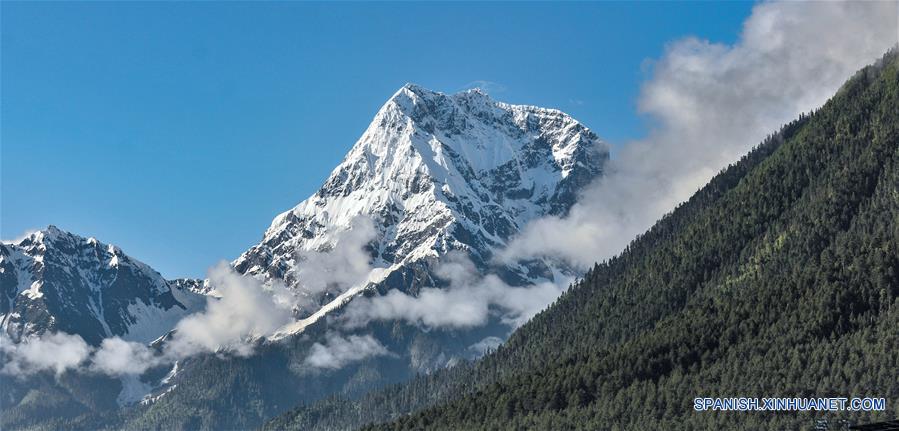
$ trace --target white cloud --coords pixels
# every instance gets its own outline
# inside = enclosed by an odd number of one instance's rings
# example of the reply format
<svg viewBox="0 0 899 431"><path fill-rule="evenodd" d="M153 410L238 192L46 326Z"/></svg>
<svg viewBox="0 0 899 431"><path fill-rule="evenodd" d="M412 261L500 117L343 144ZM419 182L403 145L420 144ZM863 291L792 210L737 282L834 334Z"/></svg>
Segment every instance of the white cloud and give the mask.
<svg viewBox="0 0 899 431"><path fill-rule="evenodd" d="M563 288L552 283L542 283L526 287L511 287L494 274L482 276L468 257L460 253L448 253L437 268L436 275L448 281L450 286L443 288L423 288L416 297L393 289L382 296L357 298L348 305L343 318L347 327L354 328L363 326L372 320L401 320L431 328L441 327L460 328L470 328L487 324L492 309L499 313L500 321L517 328L550 303L562 293Z"/></svg>
<svg viewBox="0 0 899 431"><path fill-rule="evenodd" d="M393 289L384 295L371 298L358 298L351 303L347 310L348 324L351 327L363 326L371 320L405 320L411 323L424 325L430 327L445 327L466 328L485 324L488 316L488 304L479 291L470 288L458 289L423 288L417 297Z"/></svg>
<svg viewBox="0 0 899 431"><path fill-rule="evenodd" d="M338 295L353 286L365 281L372 269L370 262L371 258L365 248L375 237L376 233L372 219L365 217L358 217L353 220L351 227L337 235L333 247L326 251L298 251L294 272L299 285L298 289L303 293L303 301L297 304L307 311L318 306L317 300L321 294L326 292Z"/></svg>
<svg viewBox="0 0 899 431"><path fill-rule="evenodd" d="M479 89L488 94L502 93L502 92L506 91L506 86L500 83L487 80L475 80L463 85L459 90L463 91L473 89Z"/></svg>
<svg viewBox="0 0 899 431"><path fill-rule="evenodd" d="M332 332L327 335L325 343L316 343L312 346L309 356L305 359L305 363L314 368L339 369L352 362L356 362L369 357L389 355L388 350L371 335L360 336L356 335L343 336Z"/></svg>
<svg viewBox="0 0 899 431"><path fill-rule="evenodd" d="M110 375L140 374L149 368L163 362L147 346L116 337L106 338L98 349L89 345L78 335L57 332L27 337L15 344L6 335L0 336L0 350L6 360L1 372L8 374L22 376L44 371L52 371L58 375L70 370L88 369L92 371Z"/></svg>
<svg viewBox="0 0 899 431"><path fill-rule="evenodd" d="M292 305L287 292L279 286L267 287L256 279L238 274L224 261L209 270L208 276L211 284L222 297L209 299L205 311L187 316L176 325L174 336L165 346L166 355L174 360L199 353L225 350L241 355L249 355L252 351L252 340L270 334L277 329L293 320L291 311Z"/></svg>
<svg viewBox="0 0 899 431"><path fill-rule="evenodd" d="M501 338L493 336L489 336L475 343L467 348L472 351L479 357L485 355L487 352L494 351L501 345L503 344L503 340Z"/></svg>
<svg viewBox="0 0 899 431"><path fill-rule="evenodd" d="M265 284L255 278L238 274L224 261L209 269L208 278L215 295L208 298L205 310L188 316L178 322L161 353L141 344L114 337L103 340L98 348L90 347L80 336L58 333L28 338L17 344L5 337L0 338L0 347L5 363L1 371L8 374L25 375L50 369L59 374L67 370L78 369L87 361L86 370L115 376L138 375L152 367L202 353L227 352L243 356L252 354L254 342L293 321L293 310L299 306L298 292L277 283ZM295 271L303 278L299 289L307 293L338 292L364 281L371 270L369 256L363 248L375 236L372 220L360 218L346 231L339 234L332 249L324 252L302 252ZM347 339L333 338L329 345L318 347L318 358L329 351L339 364L354 359L345 350L357 345L365 355L379 354L366 337L351 337Z"/></svg>
<svg viewBox="0 0 899 431"><path fill-rule="evenodd" d="M11 244L16 244L28 237L39 231L38 229L27 229L15 238L11 239L0 239L0 243Z"/></svg>
<svg viewBox="0 0 899 431"><path fill-rule="evenodd" d="M145 345L139 343L126 341L118 337L103 339L100 347L94 354L92 358L91 370L110 375L134 375L141 374L150 368L163 362L162 358Z"/></svg>
<svg viewBox="0 0 899 431"><path fill-rule="evenodd" d="M161 354L142 344L115 337L105 338L97 349L89 345L80 336L63 333L55 333L27 338L15 344L6 336L0 337L0 351L4 358L3 373L26 376L40 371L50 370L60 374L68 370L84 368L93 372L116 376L141 374L151 367L176 361L195 354L224 351L244 356L252 353L254 340L270 334L282 326L293 321L291 293L281 286L264 286L256 279L236 274L227 263L223 262L209 270L210 283L222 297L209 297L205 311L187 316L176 325L174 333L165 345Z"/></svg>
<svg viewBox="0 0 899 431"><path fill-rule="evenodd" d="M61 333L56 333L38 337L28 337L15 344L6 335L0 336L0 351L6 359L2 369L3 373L15 375L27 375L42 371L54 371L58 376L67 371L76 369L87 359L91 352L91 348L80 336Z"/></svg>
<svg viewBox="0 0 899 431"><path fill-rule="evenodd" d="M582 267L619 253L628 242L710 180L717 172L747 152L782 125L823 104L855 71L877 59L897 42L897 2L774 2L757 5L745 23L739 42L730 46L692 38L681 39L669 45L664 56L653 64L653 77L644 84L639 102L641 112L649 115L658 126L645 139L624 144L609 164L607 174L588 189L566 218L548 217L531 224L501 255L506 260L544 256L563 259Z"/></svg>

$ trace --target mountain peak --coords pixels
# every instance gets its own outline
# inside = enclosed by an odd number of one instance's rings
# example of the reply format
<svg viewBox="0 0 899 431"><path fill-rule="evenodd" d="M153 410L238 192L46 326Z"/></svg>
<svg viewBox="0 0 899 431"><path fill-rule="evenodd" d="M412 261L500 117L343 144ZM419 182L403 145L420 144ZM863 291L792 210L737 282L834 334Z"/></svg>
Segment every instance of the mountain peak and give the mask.
<svg viewBox="0 0 899 431"><path fill-rule="evenodd" d="M530 140L537 139L544 143L551 142L553 161L560 165L571 165L570 159L579 147L593 147L602 153L607 153L606 146L594 133L564 112L527 105L514 105L496 101L480 88L470 89L450 95L427 89L415 84L406 84L383 105L365 132L347 156L344 163L354 159L364 158L368 161L391 159L389 153L406 153L406 147L397 147L408 143L425 158L441 157L443 150L451 151L466 161L475 172L496 168L517 158L525 147L534 143ZM566 177L570 169L562 168L562 175ZM559 136L540 136L552 132ZM566 134L574 139L560 139Z"/></svg>
<svg viewBox="0 0 899 431"><path fill-rule="evenodd" d="M59 247L62 243L66 243L68 247L74 246L79 247L90 246L102 248L112 254L116 254L124 256L120 249L116 246L111 244L107 245L99 241L93 237L86 238L62 229L52 224L43 229L31 232L26 235L17 241L8 244L26 247L32 247L36 245L42 245L46 248L51 247Z"/></svg>
<svg viewBox="0 0 899 431"><path fill-rule="evenodd" d="M423 114L439 112L438 107L456 105L464 107L467 112L476 109L484 110L495 104L488 94L479 88L468 89L453 94L449 94L429 89L413 83L408 83L395 92L380 111L390 110L392 108L398 108L401 113L416 120L420 120Z"/></svg>
<svg viewBox="0 0 899 431"><path fill-rule="evenodd" d="M407 92L416 94L420 96L433 95L440 95L452 97L462 95L469 93L476 93L487 97L487 93L479 87L475 87L456 92L455 94L449 94L439 91L427 88L418 84L409 82L405 84L396 92L394 96L402 92Z"/></svg>
<svg viewBox="0 0 899 431"><path fill-rule="evenodd" d="M446 95L444 93L426 88L417 84L411 83L407 83L399 89L388 99L387 104L399 100L403 100L409 98L413 99L426 98L432 98Z"/></svg>
<svg viewBox="0 0 899 431"><path fill-rule="evenodd" d="M377 232L368 250L378 266L404 269L408 265L456 250L464 251L485 265L496 247L501 246L533 218L549 214L564 214L573 202L577 191L601 173L609 154L605 143L591 130L561 111L495 101L482 90L473 89L450 95L407 83L388 99L363 134L315 195L276 217L261 243L247 251L234 262L236 270L266 279L280 279L296 287L300 282L293 273L297 251L313 251L332 248L337 234L350 227L357 216L373 219Z"/></svg>
<svg viewBox="0 0 899 431"><path fill-rule="evenodd" d="M406 91L412 92L418 94L424 94L428 93L433 94L438 94L438 91L431 90L420 85L410 82L403 85L397 92Z"/></svg>
<svg viewBox="0 0 899 431"><path fill-rule="evenodd" d="M45 229L39 230L27 236L28 237L33 237L37 241L52 241L57 239L63 236L72 236L72 234L68 232L58 228L57 226L50 224Z"/></svg>

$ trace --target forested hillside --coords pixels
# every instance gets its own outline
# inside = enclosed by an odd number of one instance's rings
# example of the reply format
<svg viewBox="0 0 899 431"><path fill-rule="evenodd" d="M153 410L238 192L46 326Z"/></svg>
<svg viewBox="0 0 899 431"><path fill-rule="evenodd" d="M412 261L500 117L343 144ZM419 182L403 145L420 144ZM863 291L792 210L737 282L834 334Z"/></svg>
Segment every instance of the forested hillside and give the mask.
<svg viewBox="0 0 899 431"><path fill-rule="evenodd" d="M812 429L816 418L847 419L858 422L895 418L899 413L899 124L899 63L895 50L876 65L861 70L822 108L789 124L735 164L724 170L699 192L631 244L621 255L595 266L557 302L514 333L505 345L479 362L378 392L353 402L330 400L293 411L267 424L272 429L348 428L367 422L395 421L369 427L375 429ZM887 412L793 413L693 412L693 397L868 396L887 398ZM395 415L432 404L438 405L404 417Z"/></svg>

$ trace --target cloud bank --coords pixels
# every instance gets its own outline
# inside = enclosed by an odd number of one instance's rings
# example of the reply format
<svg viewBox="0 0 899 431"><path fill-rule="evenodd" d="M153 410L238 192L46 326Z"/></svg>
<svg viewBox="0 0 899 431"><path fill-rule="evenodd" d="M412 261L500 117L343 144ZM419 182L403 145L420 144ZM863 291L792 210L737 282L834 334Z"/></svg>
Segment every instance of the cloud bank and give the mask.
<svg viewBox="0 0 899 431"><path fill-rule="evenodd" d="M135 375L141 374L150 368L159 365L165 360L144 344L122 340L119 336L103 340L99 349L94 353L90 370L97 372L114 376L134 374Z"/></svg>
<svg viewBox="0 0 899 431"><path fill-rule="evenodd" d="M259 280L238 274L225 262L221 262L209 271L208 275L210 283L220 295L220 298L208 298L205 311L187 316L176 325L172 338L165 346L166 356L176 359L204 352L230 351L242 356L252 354L252 341L272 333L280 327L293 321L292 312L293 304L291 292L282 286L276 285L266 286Z"/></svg>
<svg viewBox="0 0 899 431"><path fill-rule="evenodd" d="M205 310L188 316L179 321L161 346L154 348L116 336L104 339L99 347L91 347L78 335L55 333L27 338L15 344L7 336L0 336L0 351L4 364L0 372L22 376L50 370L59 375L71 369L115 376L138 375L153 367L174 362L197 354L212 353L245 356L252 354L256 342L294 321L294 311L308 298L297 295L301 292L317 293L345 289L365 279L371 269L364 247L375 233L371 221L359 219L348 231L338 234L336 246L328 251L302 253L295 270L305 278L300 289L289 289L278 283L265 283L255 278L236 273L227 262L221 262L209 269L207 276L216 296L208 296ZM371 337L352 336L348 338L330 337L326 345L316 344L310 364L322 368L334 368L326 364L344 364L373 355L386 353ZM355 356L346 351L357 347Z"/></svg>
<svg viewBox="0 0 899 431"><path fill-rule="evenodd" d="M401 320L430 328L445 327L462 329L485 325L492 313L497 314L502 322L516 328L528 320L561 294L564 285L562 280L558 284L547 282L524 287L511 287L494 274L482 275L468 257L458 251L447 254L437 268L436 275L450 283L447 288L423 288L416 297L394 289L381 296L356 298L348 305L343 317L344 323L348 328L359 328L374 320Z"/></svg>
<svg viewBox="0 0 899 431"><path fill-rule="evenodd" d="M388 350L378 341L370 335L351 335L344 337L334 331L327 334L325 343L315 343L312 347L309 354L305 360L305 364L314 368L339 369L351 362L359 361L369 357L389 355Z"/></svg>
<svg viewBox="0 0 899 431"><path fill-rule="evenodd" d="M186 317L178 323L161 349L153 349L143 344L125 340L118 336L105 339L96 348L87 344L81 336L62 333L52 333L23 339L20 343L14 343L6 336L0 336L0 349L5 363L0 372L15 375L28 375L43 371L52 371L59 375L69 370L82 370L114 376L138 375L155 366L166 364L200 353L230 353L242 356L251 354L255 340L292 321L292 294L280 286L265 286L258 280L235 273L227 263L223 262L210 269L208 274L211 284L222 297L208 297L206 310Z"/></svg>
<svg viewBox="0 0 899 431"><path fill-rule="evenodd" d="M652 63L653 77L643 85L638 108L656 124L645 139L624 144L610 162L606 175L587 189L566 218L549 217L534 222L500 254L506 260L545 257L565 260L582 268L620 252L635 237L709 181L718 171L736 160L785 123L822 105L855 71L872 62L897 43L897 2L780 2L758 4L744 24L740 39L731 46L688 37L670 44L662 58Z"/></svg>
<svg viewBox="0 0 899 431"><path fill-rule="evenodd" d="M20 242L26 238L39 231L38 229L27 229L17 236L11 239L0 239L0 243L9 244L16 244Z"/></svg>
<svg viewBox="0 0 899 431"><path fill-rule="evenodd" d="M76 369L88 358L92 349L80 336L61 333L53 333L40 338L28 338L19 343L13 343L4 333L0 338L0 352L5 359L5 363L0 371L6 374L19 375L27 375L43 371L52 371L58 376L69 370Z"/></svg>
<svg viewBox="0 0 899 431"><path fill-rule="evenodd" d="M330 293L336 296L353 286L364 282L373 268L370 262L371 258L365 247L375 238L376 233L373 221L367 217L359 216L353 220L350 227L336 235L333 248L323 251L298 251L294 273L302 295L298 301L297 306L306 312L315 311L318 305L317 301L321 294Z"/></svg>

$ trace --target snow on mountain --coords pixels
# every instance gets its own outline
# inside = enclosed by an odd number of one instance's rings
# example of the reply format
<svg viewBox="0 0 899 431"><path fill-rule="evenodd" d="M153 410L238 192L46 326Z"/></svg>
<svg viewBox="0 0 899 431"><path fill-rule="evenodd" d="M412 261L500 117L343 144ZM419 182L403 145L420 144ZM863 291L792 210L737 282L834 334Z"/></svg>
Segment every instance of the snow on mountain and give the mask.
<svg viewBox="0 0 899 431"><path fill-rule="evenodd" d="M16 243L0 243L0 329L15 341L27 336L59 331L82 336L89 344L98 345L104 337L119 336L127 340L148 343L169 331L180 318L205 306L205 297L193 289L202 289L202 282L185 280L170 283L149 266L126 255L117 246L104 244L93 238L84 238L51 226L31 234Z"/></svg>
<svg viewBox="0 0 899 431"><path fill-rule="evenodd" d="M479 89L448 95L408 84L395 93L381 108L365 132L325 182L319 191L292 209L277 216L258 245L251 248L232 263L236 270L268 281L281 280L294 287L301 285L296 272L299 253L331 249L340 233L349 229L359 215L373 220L376 232L368 247L373 265L378 268L379 289L397 288L413 293L423 286L440 284L431 275L431 266L436 258L456 249L465 252L481 269L488 267L494 250L502 246L532 219L550 214L564 214L574 202L579 189L601 174L608 157L608 146L586 127L561 111L497 102ZM510 269L504 276L520 283L540 277L552 279L552 271L521 267ZM327 310L335 307L328 301L348 299L346 291L327 291L315 300ZM300 313L312 317L323 313L313 307Z"/></svg>
<svg viewBox="0 0 899 431"><path fill-rule="evenodd" d="M330 250L360 216L373 220L374 233L365 250L374 269L359 285L309 293L311 305L298 311L298 321L279 336L299 331L371 287L384 291L395 288L411 293L442 282L433 275L437 258L451 251L464 251L482 271L489 269L492 255L532 219L549 214L564 214L574 202L579 189L601 174L609 149L592 131L561 111L497 102L478 89L451 95L435 92L410 84L401 88L381 108L365 132L318 192L292 209L276 217L261 242L232 262L237 271L269 281L282 281L293 287L301 287L295 264L309 252ZM170 331L181 317L204 307L206 295L217 295L208 282L187 279L167 281L150 267L93 238L83 238L50 226L17 242L0 244L0 329L13 339L55 331L78 334L94 346L110 335L147 344ZM553 278L553 272L536 264L503 269L502 277L511 283Z"/></svg>

